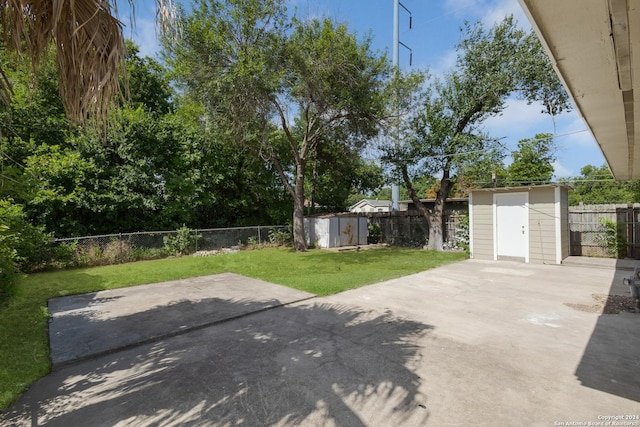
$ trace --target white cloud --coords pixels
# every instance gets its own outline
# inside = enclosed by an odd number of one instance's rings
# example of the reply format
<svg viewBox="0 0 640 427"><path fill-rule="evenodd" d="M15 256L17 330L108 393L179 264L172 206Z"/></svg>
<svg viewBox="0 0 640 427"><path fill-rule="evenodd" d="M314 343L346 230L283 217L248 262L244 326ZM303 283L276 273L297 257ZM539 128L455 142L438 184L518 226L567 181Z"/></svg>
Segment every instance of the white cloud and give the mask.
<svg viewBox="0 0 640 427"><path fill-rule="evenodd" d="M570 144L576 148L585 147L591 148L597 145L593 137L586 124L576 111L571 111L573 112L564 113L556 118L558 138L563 138L563 142L568 145Z"/></svg>
<svg viewBox="0 0 640 427"><path fill-rule="evenodd" d="M570 177L577 175L571 169L567 168L560 163L561 162L557 160L552 163L554 170L554 174L555 178L559 178Z"/></svg>
<svg viewBox="0 0 640 427"><path fill-rule="evenodd" d="M519 27L526 29L531 29L530 24L520 4L515 0L501 0L492 3L494 4L489 5L481 20L486 27L490 27L503 20L506 16L513 15L516 20L517 20Z"/></svg>
<svg viewBox="0 0 640 427"><path fill-rule="evenodd" d="M457 56L457 51L454 49L452 49L447 51L444 55L440 56L436 64L428 67L430 74L436 77L441 78L446 73L454 69L456 64Z"/></svg>
<svg viewBox="0 0 640 427"><path fill-rule="evenodd" d="M485 8L484 1L480 0L445 0L444 9L447 13L456 16L464 16L473 15L480 16L482 12Z"/></svg>
<svg viewBox="0 0 640 427"><path fill-rule="evenodd" d="M530 25L523 10L517 0L445 0L444 9L447 14L472 20L479 20L488 28L501 21L508 15L513 15L518 22L520 27L528 29Z"/></svg>
<svg viewBox="0 0 640 427"><path fill-rule="evenodd" d="M542 106L536 103L530 104L523 100L519 100L514 98L507 99L506 107L500 115L492 117L486 120L483 127L491 136L499 138L505 137L510 145L515 146L518 140L525 138L530 138L539 133L553 133L553 123L550 117L541 113Z"/></svg>

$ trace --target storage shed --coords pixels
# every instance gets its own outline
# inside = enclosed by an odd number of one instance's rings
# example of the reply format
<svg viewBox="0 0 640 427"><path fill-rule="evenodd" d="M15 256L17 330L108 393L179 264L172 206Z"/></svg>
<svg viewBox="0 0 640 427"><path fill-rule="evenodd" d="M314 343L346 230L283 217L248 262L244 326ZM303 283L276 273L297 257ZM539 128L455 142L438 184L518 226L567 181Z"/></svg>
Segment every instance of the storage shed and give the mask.
<svg viewBox="0 0 640 427"><path fill-rule="evenodd" d="M495 260L503 259L524 261L528 263L559 264L569 255L568 196L569 187L562 185L541 185L536 186L482 189L472 190L469 197L470 249L472 258Z"/></svg>
<svg viewBox="0 0 640 427"><path fill-rule="evenodd" d="M367 245L368 218L354 215L336 214L330 215L326 215L305 217L304 222L307 240L307 245L322 248Z"/></svg>

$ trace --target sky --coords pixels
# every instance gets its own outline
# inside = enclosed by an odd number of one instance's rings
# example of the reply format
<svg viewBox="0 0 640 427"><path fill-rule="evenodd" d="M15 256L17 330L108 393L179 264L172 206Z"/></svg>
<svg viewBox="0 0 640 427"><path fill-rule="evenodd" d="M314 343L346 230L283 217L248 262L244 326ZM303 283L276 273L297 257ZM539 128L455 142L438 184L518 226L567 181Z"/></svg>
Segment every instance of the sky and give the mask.
<svg viewBox="0 0 640 427"><path fill-rule="evenodd" d="M466 23L482 22L487 28L512 13L521 27L530 30L530 25L517 0L401 0L401 4L411 12L413 28L409 30L409 13L400 7L400 41L411 49L413 62L409 65L409 51L401 45L399 53L399 67L404 70L428 70L433 75L438 76L451 69L455 64L456 55L455 46L460 40L460 28ZM524 101L510 98L502 115L485 120L484 127L491 137L499 138L503 146L514 151L519 140L533 137L539 133L553 133L557 149L555 166L555 178L580 176L580 168L588 164L600 166L605 163L602 153L583 120L575 110L552 118L548 115L541 114L542 106L534 104L529 105ZM345 24L360 37L371 36L373 50L386 53L391 60L393 49L393 0L287 0L289 11L302 18L328 17ZM155 2L148 0L135 0L135 27L131 27L129 18L123 20L125 27L125 37L132 38L140 47L141 55L155 57L159 49L155 25ZM189 0L176 0L188 7Z"/></svg>

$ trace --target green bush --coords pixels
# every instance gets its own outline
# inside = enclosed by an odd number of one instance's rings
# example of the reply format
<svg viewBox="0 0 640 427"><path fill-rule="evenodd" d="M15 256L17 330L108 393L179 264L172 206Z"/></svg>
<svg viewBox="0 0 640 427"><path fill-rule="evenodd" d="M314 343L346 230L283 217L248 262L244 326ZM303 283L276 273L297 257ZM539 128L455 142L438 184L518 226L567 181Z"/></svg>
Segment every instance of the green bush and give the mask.
<svg viewBox="0 0 640 427"><path fill-rule="evenodd" d="M48 266L49 268L54 269L77 267L83 265L78 262L77 251L78 253L77 241L67 243L62 243L54 247L53 252L53 258L52 262Z"/></svg>
<svg viewBox="0 0 640 427"><path fill-rule="evenodd" d="M468 253L470 249L469 222L469 216L463 216L458 218L458 227L456 231L456 244Z"/></svg>
<svg viewBox="0 0 640 427"><path fill-rule="evenodd" d="M605 246L606 251L609 256L613 258L623 258L626 252L627 242L622 236L623 234L622 225L608 218L601 217L599 221L602 225L604 229L604 235L601 239L601 243Z"/></svg>
<svg viewBox="0 0 640 427"><path fill-rule="evenodd" d="M0 301L8 297L12 294L15 282L17 265L17 251L9 245L7 233L9 228L5 225L0 224Z"/></svg>
<svg viewBox="0 0 640 427"><path fill-rule="evenodd" d="M368 227L368 237L367 239L369 244L375 244L379 243L382 239L382 231L381 227L377 224L371 223L369 223L367 229Z"/></svg>
<svg viewBox="0 0 640 427"><path fill-rule="evenodd" d="M197 239L201 238L201 235L195 235L192 230L183 225L180 229L179 228L174 236L165 236L163 239L165 251L173 256L182 256L194 252Z"/></svg>
<svg viewBox="0 0 640 427"><path fill-rule="evenodd" d="M0 201L0 224L3 228L0 245L5 266L4 275L8 271L7 267L8 263L14 263L16 269L20 271L32 271L40 269L51 263L54 258L53 239L52 235L44 232L44 227L35 226L27 221L22 206L5 199Z"/></svg>
<svg viewBox="0 0 640 427"><path fill-rule="evenodd" d="M283 229L276 229L274 228L269 230L268 234L271 245L280 246L291 244L293 241L293 235L292 226L288 226L287 228Z"/></svg>

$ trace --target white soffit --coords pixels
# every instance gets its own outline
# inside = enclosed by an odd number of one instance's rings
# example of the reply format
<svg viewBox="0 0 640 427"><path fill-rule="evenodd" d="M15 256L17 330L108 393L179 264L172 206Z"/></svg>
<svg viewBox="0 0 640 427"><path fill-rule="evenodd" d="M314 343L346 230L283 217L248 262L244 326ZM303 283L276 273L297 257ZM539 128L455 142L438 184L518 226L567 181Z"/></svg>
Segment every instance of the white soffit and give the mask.
<svg viewBox="0 0 640 427"><path fill-rule="evenodd" d="M640 135L640 104L640 90L634 94L634 89L640 82L640 3L635 0L519 0L524 10L541 40L557 71L573 101L598 143L615 177L620 180L640 178L640 148L636 143Z"/></svg>

